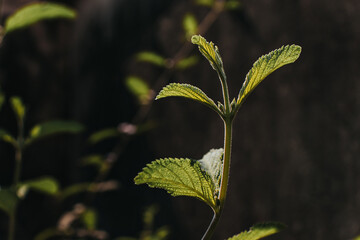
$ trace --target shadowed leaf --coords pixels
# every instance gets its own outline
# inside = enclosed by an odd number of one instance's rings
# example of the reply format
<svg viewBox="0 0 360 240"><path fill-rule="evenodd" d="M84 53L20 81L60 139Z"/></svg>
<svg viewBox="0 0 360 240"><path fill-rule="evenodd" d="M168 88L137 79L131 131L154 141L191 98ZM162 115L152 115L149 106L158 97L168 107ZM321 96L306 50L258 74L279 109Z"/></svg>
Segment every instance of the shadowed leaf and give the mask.
<svg viewBox="0 0 360 240"><path fill-rule="evenodd" d="M252 227L251 227L249 231L245 231L239 234L228 239L229 240L257 240L274 234L277 233L285 228L286 227L282 224L278 223L270 223L272 222L268 223L257 224Z"/></svg>
<svg viewBox="0 0 360 240"><path fill-rule="evenodd" d="M195 197L207 203L210 207L215 208L215 200L213 195L214 191L214 186L210 176L206 172L201 169L200 163L194 160L180 158L167 158L154 161L147 165L135 178L135 184L146 184L154 188L160 188L164 189L173 196L188 196Z"/></svg>
<svg viewBox="0 0 360 240"><path fill-rule="evenodd" d="M163 88L158 95L157 94L156 100L167 97L183 97L191 99L199 102L202 103L218 112L218 109L216 105L213 100L206 95L202 90L196 87L189 84L171 83Z"/></svg>
<svg viewBox="0 0 360 240"><path fill-rule="evenodd" d="M84 224L85 225L87 229L91 230L95 230L97 225L97 212L93 209L86 209L84 213L81 215L81 219Z"/></svg>
<svg viewBox="0 0 360 240"><path fill-rule="evenodd" d="M52 3L48 3L42 2L44 3L37 3L31 4L19 9L12 15L6 19L5 26L5 34L9 33L15 30L26 27L35 23L42 20L58 18L63 18L72 19L76 17L76 12L72 9L68 7L58 4Z"/></svg>
<svg viewBox="0 0 360 240"><path fill-rule="evenodd" d="M12 215L17 205L18 199L16 195L13 191L6 189L0 189L0 209L4 211L9 215Z"/></svg>
<svg viewBox="0 0 360 240"><path fill-rule="evenodd" d="M5 96L1 91L0 89L0 110L1 110L3 105L5 101Z"/></svg>
<svg viewBox="0 0 360 240"><path fill-rule="evenodd" d="M23 122L23 121L25 114L25 107L22 102L22 101L19 97L15 96L10 98L10 102L14 112L18 120L18 121Z"/></svg>
<svg viewBox="0 0 360 240"><path fill-rule="evenodd" d="M9 134L6 130L2 129L0 129L0 140L10 143L14 146L18 145L17 144L17 143L14 137Z"/></svg>
<svg viewBox="0 0 360 240"><path fill-rule="evenodd" d="M109 138L118 137L120 134L119 130L116 128L109 128L105 129L98 131L94 133L89 137L89 141L91 144L95 144L100 142Z"/></svg>
<svg viewBox="0 0 360 240"><path fill-rule="evenodd" d="M186 58L185 58L179 61L175 66L175 68L179 70L183 70L191 67L198 63L199 59L198 56L191 56Z"/></svg>
<svg viewBox="0 0 360 240"><path fill-rule="evenodd" d="M49 121L51 122L47 122L34 126L30 131L30 135L28 139L27 138L25 144L29 144L36 140L53 135L58 134L69 133L73 133L73 134L81 132L84 128L82 124L76 122L70 121Z"/></svg>
<svg viewBox="0 0 360 240"><path fill-rule="evenodd" d="M59 185L57 181L53 178L49 177L44 177L42 178L36 179L23 182L22 184L21 182L19 189L23 188L27 188L33 190L48 194L53 195L57 193L59 189Z"/></svg>
<svg viewBox="0 0 360 240"><path fill-rule="evenodd" d="M130 76L126 78L125 83L128 90L138 99L139 103L143 104L147 104L149 102L150 98L150 93L151 91L147 83L142 79L138 77L132 76Z"/></svg>
<svg viewBox="0 0 360 240"><path fill-rule="evenodd" d="M165 58L155 53L151 52L141 52L136 55L136 59L139 61L147 62L155 65L158 66L164 67L165 65Z"/></svg>
<svg viewBox="0 0 360 240"><path fill-rule="evenodd" d="M237 99L237 105L241 105L246 98L256 87L260 82L277 69L287 64L293 63L297 60L300 55L301 51L301 47L297 45L287 45L273 51L268 54L261 57L254 63L252 68L247 74L244 82Z"/></svg>

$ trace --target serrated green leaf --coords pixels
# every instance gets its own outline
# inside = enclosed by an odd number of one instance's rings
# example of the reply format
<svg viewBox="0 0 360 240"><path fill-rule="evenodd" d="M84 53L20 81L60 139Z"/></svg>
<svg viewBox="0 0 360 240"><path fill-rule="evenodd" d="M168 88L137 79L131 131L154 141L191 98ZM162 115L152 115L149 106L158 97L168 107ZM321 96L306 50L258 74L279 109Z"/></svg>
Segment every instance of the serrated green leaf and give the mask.
<svg viewBox="0 0 360 240"><path fill-rule="evenodd" d="M213 100L206 95L202 90L196 87L189 84L171 83L163 88L158 95L157 94L156 100L167 97L183 97L191 99L199 102L202 103L218 112L219 111L216 105Z"/></svg>
<svg viewBox="0 0 360 240"><path fill-rule="evenodd" d="M261 57L255 62L251 70L247 74L244 82L237 99L237 105L241 105L248 95L254 90L256 86L270 74L277 69L287 64L293 63L297 60L300 55L301 51L301 47L297 45L287 45L273 51L268 54Z"/></svg>
<svg viewBox="0 0 360 240"><path fill-rule="evenodd" d="M272 222L268 223L257 224L252 227L251 227L249 231L245 231L239 234L228 239L229 240L257 240L274 234L279 232L280 231L286 227L282 224L278 223L270 223Z"/></svg>
<svg viewBox="0 0 360 240"><path fill-rule="evenodd" d="M53 178L49 177L42 177L42 178L26 181L20 184L19 189L23 188L27 188L33 190L48 194L53 195L57 193L59 189L59 185L57 181Z"/></svg>
<svg viewBox="0 0 360 240"><path fill-rule="evenodd" d="M26 27L35 23L42 20L58 18L63 18L72 19L76 17L76 12L72 9L63 5L52 3L48 3L42 2L44 3L34 3L26 6L16 11L16 12L6 19L5 26L5 32L6 34L18 29Z"/></svg>
<svg viewBox="0 0 360 240"><path fill-rule="evenodd" d="M15 96L10 98L10 102L14 112L18 120L18 121L23 122L23 121L25 114L25 107L22 102L21 98Z"/></svg>
<svg viewBox="0 0 360 240"><path fill-rule="evenodd" d="M145 51L143 52L141 52L136 55L136 59L139 61L147 62L153 64L157 66L164 67L166 62L165 58L153 52L149 52Z"/></svg>
<svg viewBox="0 0 360 240"><path fill-rule="evenodd" d="M147 104L149 102L150 98L150 91L151 91L147 83L142 79L138 77L132 76L130 76L126 78L125 83L128 90L138 99L139 103L143 104Z"/></svg>
<svg viewBox="0 0 360 240"><path fill-rule="evenodd" d="M17 144L17 143L14 137L9 134L6 130L2 129L0 129L0 140L7 142L13 145L14 146L18 145Z"/></svg>
<svg viewBox="0 0 360 240"><path fill-rule="evenodd" d="M70 133L74 134L83 131L84 128L83 125L77 122L71 121L50 121L40 124L39 124L33 127L30 131L29 137L28 137L24 143L29 144L36 140L42 139L42 138L57 134Z"/></svg>
<svg viewBox="0 0 360 240"><path fill-rule="evenodd" d="M221 148L219 149L212 149L207 153L205 154L201 160L199 160L201 167L211 178L213 182L215 189L215 194L217 194L220 189L221 178L222 174L223 164L223 149Z"/></svg>
<svg viewBox="0 0 360 240"><path fill-rule="evenodd" d="M198 23L194 15L190 13L187 13L184 17L182 22L184 31L185 31L185 35L187 40L193 35L197 33L198 29Z"/></svg>
<svg viewBox="0 0 360 240"><path fill-rule="evenodd" d="M9 215L11 216L13 214L18 202L18 199L15 193L12 191L8 189L0 189L0 209L4 211Z"/></svg>
<svg viewBox="0 0 360 240"><path fill-rule="evenodd" d="M199 35L196 35L192 36L191 41L192 43L198 45L199 50L202 54L209 62L213 69L217 71L218 72L223 71L223 63L217 46L214 45L213 42L207 42L207 40L203 37Z"/></svg>
<svg viewBox="0 0 360 240"><path fill-rule="evenodd" d="M175 68L179 70L183 70L191 67L197 64L199 60L198 56L192 56L185 58L180 60L180 61L176 63Z"/></svg>
<svg viewBox="0 0 360 240"><path fill-rule="evenodd" d="M214 186L210 176L206 172L202 170L198 161L180 158L166 158L154 161L147 165L135 178L135 184L146 184L153 188L160 188L164 189L173 196L189 196L197 198L203 201L214 209L216 205L214 195Z"/></svg>

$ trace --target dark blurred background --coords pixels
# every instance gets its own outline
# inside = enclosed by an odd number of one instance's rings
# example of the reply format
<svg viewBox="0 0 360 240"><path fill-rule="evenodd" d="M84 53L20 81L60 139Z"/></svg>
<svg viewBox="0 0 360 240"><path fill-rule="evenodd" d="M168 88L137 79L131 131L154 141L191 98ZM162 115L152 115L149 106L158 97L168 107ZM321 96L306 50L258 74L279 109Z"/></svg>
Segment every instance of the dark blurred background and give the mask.
<svg viewBox="0 0 360 240"><path fill-rule="evenodd" d="M225 209L213 239L224 239L245 230L257 222L278 221L287 224L286 230L268 239L320 239L349 240L360 234L360 45L360 2L356 0L337 1L333 0L290 0L241 0L239 8L219 13L203 35L219 46L228 77L231 96L236 96L249 69L258 57L286 44L298 44L304 48L298 61L274 72L251 94L241 109L234 124L233 150L229 190ZM0 49L0 86L7 96L20 95L27 107L26 130L37 123L55 119L75 120L84 124L87 130L79 135L62 135L38 142L24 153L23 180L45 175L55 176L63 187L76 183L93 181L95 174L92 168L81 167L80 158L92 152L109 153L117 143L118 139L111 139L94 146L87 144L89 134L104 128L114 127L123 122L131 122L141 107L125 86L124 80L129 74L141 76L151 86L172 82L190 83L199 87L215 100L221 100L220 83L206 60L201 57L198 64L186 70L174 72L133 60L138 51L153 51L171 60L186 42L182 25L183 16L191 12L200 23L212 9L190 1L150 0L60 1L77 10L79 15L75 21L61 19L42 22L6 36ZM167 99L153 103L145 120L157 122L155 128L131 139L118 156L115 164L106 179L116 179L120 184L119 190L96 194L87 203L99 211L98 228L108 233L111 239L120 236L137 236L142 229L142 215L147 206L155 204L160 208L153 227L169 226L172 234L170 239L200 239L211 219L212 211L199 200L183 197L172 198L165 191L134 185L133 179L146 163L161 157L188 157L199 159L211 148L223 147L223 129L221 121L213 112L201 105L182 99ZM56 226L59 217L83 199L82 194L62 202L33 192L19 205L18 239L31 239L43 229ZM10 186L13 174L13 150L8 144L0 142L0 186ZM15 117L6 103L0 114L0 126L16 134ZM4 1L2 20L29 0ZM5 238L7 231L7 216L0 212L0 239ZM201 55L194 47L189 55Z"/></svg>

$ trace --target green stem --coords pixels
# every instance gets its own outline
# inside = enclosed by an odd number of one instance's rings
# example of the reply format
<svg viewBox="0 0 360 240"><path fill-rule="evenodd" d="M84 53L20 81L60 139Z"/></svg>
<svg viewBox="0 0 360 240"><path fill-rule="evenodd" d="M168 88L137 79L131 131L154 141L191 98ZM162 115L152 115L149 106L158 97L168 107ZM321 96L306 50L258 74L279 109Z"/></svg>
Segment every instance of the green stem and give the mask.
<svg viewBox="0 0 360 240"><path fill-rule="evenodd" d="M23 145L23 121L19 120L18 121L18 133L17 144L15 148L15 166L14 173L13 186L15 191L17 191L17 188L20 182L21 170L22 161ZM17 211L17 207L15 207L13 212L11 213L9 221L9 231L8 240L14 240L15 236L16 220Z"/></svg>
<svg viewBox="0 0 360 240"><path fill-rule="evenodd" d="M214 232L223 210L226 198L229 177L230 167L231 152L232 140L232 119L233 118L229 117L224 119L225 136L224 137L224 146L223 167L222 176L221 180L219 198L219 204L216 210L214 210L214 215L212 220L207 230L202 238L202 240L210 240Z"/></svg>
<svg viewBox="0 0 360 240"><path fill-rule="evenodd" d="M226 76L223 69L217 69L218 75L221 81L222 89L224 103L225 113L223 114L228 115L231 111L230 103L229 92L226 77Z"/></svg>

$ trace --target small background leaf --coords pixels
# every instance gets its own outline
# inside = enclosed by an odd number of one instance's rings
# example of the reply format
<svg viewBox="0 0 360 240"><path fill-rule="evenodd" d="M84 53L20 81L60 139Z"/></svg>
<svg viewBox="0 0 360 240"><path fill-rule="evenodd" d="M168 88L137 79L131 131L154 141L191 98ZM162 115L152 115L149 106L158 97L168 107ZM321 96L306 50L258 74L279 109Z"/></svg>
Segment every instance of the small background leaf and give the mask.
<svg viewBox="0 0 360 240"><path fill-rule="evenodd" d="M97 211L96 213L95 209L89 208L87 209L86 209L84 213L81 215L81 219L84 224L85 225L87 229L91 230L95 230L97 225Z"/></svg>
<svg viewBox="0 0 360 240"><path fill-rule="evenodd" d="M239 94L237 101L237 105L241 105L246 98L256 87L260 82L277 69L287 64L293 63L297 60L300 55L301 51L301 47L297 45L290 45L292 46L287 45L273 51L268 54L261 57L254 63L252 68L247 74L244 82Z"/></svg>
<svg viewBox="0 0 360 240"><path fill-rule="evenodd" d="M13 144L15 147L17 143L14 137L9 134L6 130L2 129L0 129L0 140Z"/></svg>
<svg viewBox="0 0 360 240"><path fill-rule="evenodd" d="M37 3L31 4L22 8L17 11L12 15L8 17L5 23L5 32L6 34L18 29L23 28L42 20L48 19L59 18L63 18L72 19L76 17L76 12L72 9L62 5L53 3L48 3L42 2L44 3Z"/></svg>
<svg viewBox="0 0 360 240"><path fill-rule="evenodd" d="M191 56L180 60L175 66L175 68L179 70L183 70L191 67L197 64L199 60L199 57L197 56Z"/></svg>
<svg viewBox="0 0 360 240"><path fill-rule="evenodd" d="M156 100L167 97L183 97L191 99L199 102L204 104L218 112L217 106L216 105L213 100L206 95L202 90L196 87L189 84L171 83L163 88L158 95L157 94Z"/></svg>
<svg viewBox="0 0 360 240"><path fill-rule="evenodd" d="M0 110L1 110L3 105L5 101L5 96L1 91L0 89Z"/></svg>
<svg viewBox="0 0 360 240"><path fill-rule="evenodd" d="M25 107L22 102L22 101L19 97L15 96L10 98L10 102L14 112L17 118L20 122L24 122L23 121L25 114Z"/></svg>
<svg viewBox="0 0 360 240"><path fill-rule="evenodd" d="M70 121L49 121L51 122L46 122L35 126L31 129L29 138L26 140L26 144L28 144L35 140L36 140L56 134L69 133L77 133L82 132L84 128L82 124L76 122Z"/></svg>
<svg viewBox="0 0 360 240"><path fill-rule="evenodd" d="M211 7L213 6L215 1L213 0L196 0L196 4L199 5L210 7Z"/></svg>
<svg viewBox="0 0 360 240"><path fill-rule="evenodd" d="M157 66L164 67L166 62L165 58L153 52L149 52L145 51L143 52L141 52L136 55L136 59L139 61L147 62L153 64Z"/></svg>
<svg viewBox="0 0 360 240"><path fill-rule="evenodd" d="M0 189L0 209L4 211L9 215L12 215L17 205L18 199L15 193L12 191L8 189Z"/></svg>
<svg viewBox="0 0 360 240"><path fill-rule="evenodd" d="M120 133L118 129L116 128L108 128L96 132L92 134L89 138L89 142L92 144L96 144L104 140L111 138L120 136Z"/></svg>
<svg viewBox="0 0 360 240"><path fill-rule="evenodd" d="M130 76L126 78L125 83L128 90L138 99L139 103L144 105L148 103L150 99L150 95L151 91L147 83L142 79L138 77L132 76Z"/></svg>
<svg viewBox="0 0 360 240"><path fill-rule="evenodd" d="M184 16L182 24L183 24L183 28L185 33L186 39L189 40L193 34L194 35L197 34L198 28L198 23L194 15L190 13L189 13Z"/></svg>
<svg viewBox="0 0 360 240"><path fill-rule="evenodd" d="M57 193L59 189L59 185L57 181L53 178L49 177L44 177L42 178L36 179L27 181L20 184L20 189L24 187L33 190L48 194L53 195Z"/></svg>
<svg viewBox="0 0 360 240"><path fill-rule="evenodd" d="M268 223L257 224L252 227L251 227L249 231L245 231L239 234L228 239L229 240L257 240L274 234L279 232L280 231L286 227L282 224L278 223L270 223L272 222Z"/></svg>
<svg viewBox="0 0 360 240"><path fill-rule="evenodd" d="M146 184L154 188L160 188L164 189L173 196L188 196L195 197L207 203L210 207L215 208L215 200L213 195L214 191L214 186L209 175L201 169L200 165L197 161L188 159L166 158L154 161L146 166L135 178L135 184Z"/></svg>

